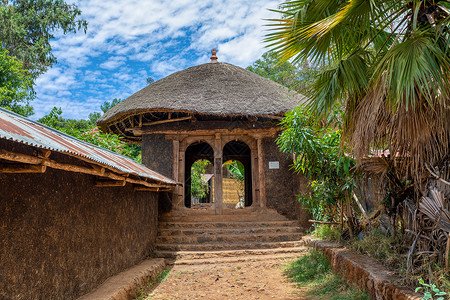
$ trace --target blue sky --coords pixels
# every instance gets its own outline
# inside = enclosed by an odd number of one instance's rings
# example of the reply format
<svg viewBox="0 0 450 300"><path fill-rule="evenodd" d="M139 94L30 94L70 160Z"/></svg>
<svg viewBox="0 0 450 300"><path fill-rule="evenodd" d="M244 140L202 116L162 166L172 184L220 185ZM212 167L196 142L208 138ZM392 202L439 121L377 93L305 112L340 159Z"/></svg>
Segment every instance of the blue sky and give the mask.
<svg viewBox="0 0 450 300"><path fill-rule="evenodd" d="M249 1L235 0L204 0L200 1L176 0L132 0L128 1L96 0L81 0L75 2L81 10L84 18L89 22L87 33L82 32L60 36L52 42L53 51L59 62L37 80L36 87L37 99L32 102L36 112L31 118L36 119L46 114L55 106L62 108L64 118L86 118L90 112L97 111L102 103L117 98L126 98L146 86L146 78L150 76L156 80L160 79L174 72L192 66L208 62L211 48L217 48L219 60L243 67L248 66L266 51L263 42L265 19L275 17L274 13L267 10L276 8L280 1L260 0Z"/></svg>

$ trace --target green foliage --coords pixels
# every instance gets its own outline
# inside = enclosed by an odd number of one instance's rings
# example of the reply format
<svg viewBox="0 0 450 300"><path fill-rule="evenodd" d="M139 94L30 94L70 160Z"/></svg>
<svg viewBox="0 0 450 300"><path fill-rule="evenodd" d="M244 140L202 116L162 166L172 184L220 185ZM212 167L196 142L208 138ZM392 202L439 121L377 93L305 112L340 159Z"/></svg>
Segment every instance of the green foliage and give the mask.
<svg viewBox="0 0 450 300"><path fill-rule="evenodd" d="M357 157L362 158L373 149L386 149L387 145L390 151L408 159L404 160L404 169L421 176L417 171L446 159L450 151L450 127L448 123L450 86L450 18L449 1L387 0L374 1L370 0L340 1L318 0L283 1L278 8L279 17L269 21L270 30L265 38L282 62L291 60L295 63L309 61L323 66L319 75L308 89L309 107L317 116L325 116L332 112L334 106L342 103L346 110L343 135Z"/></svg>
<svg viewBox="0 0 450 300"><path fill-rule="evenodd" d="M296 172L301 172L308 178L309 182L310 192L300 195L299 199L312 214L315 218L319 220L323 219L325 215L330 215L330 210L349 196L353 187L353 175L349 170L355 165L355 161L344 153L340 148L341 133L340 130L322 126L317 120L307 113L303 107L299 107L287 113L281 124L283 131L277 140L278 145L281 151L295 156L293 167Z"/></svg>
<svg viewBox="0 0 450 300"><path fill-rule="evenodd" d="M169 277L170 271L169 269L165 269L154 279L152 281L146 282L145 286L139 289L137 293L137 296L133 299L136 300L144 300L151 299L152 297L148 295L155 284L158 284L163 282Z"/></svg>
<svg viewBox="0 0 450 300"><path fill-rule="evenodd" d="M293 64L288 61L280 63L275 52L267 52L262 55L262 57L246 68L248 70L278 83L288 88L299 92L309 85L318 73L317 69L311 68L307 63L300 65Z"/></svg>
<svg viewBox="0 0 450 300"><path fill-rule="evenodd" d="M122 99L114 98L111 102L107 101L104 102L100 107L103 112L104 113L105 113L116 105L122 101Z"/></svg>
<svg viewBox="0 0 450 300"><path fill-rule="evenodd" d="M63 132L81 140L104 148L129 157L141 163L141 149L140 145L129 145L120 139L118 135L102 132L96 127L95 118L91 118L90 120L79 120L65 119L61 117L62 113L61 108L54 107L49 114L39 119L38 122Z"/></svg>
<svg viewBox="0 0 450 300"><path fill-rule="evenodd" d="M206 167L212 163L207 160L201 159L193 163L191 170L191 195L198 199L204 199L209 191L209 186L205 179Z"/></svg>
<svg viewBox="0 0 450 300"><path fill-rule="evenodd" d="M288 266L285 271L285 274L294 281L298 283L301 283L318 280L325 273L331 271L331 266L329 261L322 252L314 249L309 251L307 255L304 255L290 264Z"/></svg>
<svg viewBox="0 0 450 300"><path fill-rule="evenodd" d="M33 108L29 105L29 101L33 99L34 95L32 87L32 81L27 71L23 69L23 64L14 57L7 55L10 53L5 49L0 44L0 106L25 116L33 115Z"/></svg>
<svg viewBox="0 0 450 300"><path fill-rule="evenodd" d="M421 287L417 287L414 292L416 292L422 291L424 294L424 298L423 296L422 300L434 299L439 300L444 300L444 297L441 297L447 295L447 293L442 291L434 284L429 284L425 283L423 279L419 279L419 283L421 284Z"/></svg>
<svg viewBox="0 0 450 300"><path fill-rule="evenodd" d="M286 268L285 273L289 278L300 286L310 299L327 300L352 300L356 299L369 300L370 298L367 294L352 286L350 286L338 275L332 272L330 263L323 253L317 250L310 250L308 254L302 256L298 259L290 263Z"/></svg>
<svg viewBox="0 0 450 300"><path fill-rule="evenodd" d="M10 54L16 57L24 63L24 69L28 69L34 81L38 75L43 73L56 62L56 58L52 53L52 48L50 42L54 37L54 33L61 29L65 34L83 29L86 30L87 26L87 21L78 18L81 12L75 4L68 5L64 0L2 0L0 3L0 40L5 48L9 50Z"/></svg>
<svg viewBox="0 0 450 300"><path fill-rule="evenodd" d="M232 178L243 181L244 179L245 181L245 169L242 163L238 161L234 160L231 160L224 163L223 166L225 166L231 174Z"/></svg>
<svg viewBox="0 0 450 300"><path fill-rule="evenodd" d="M403 242L402 236L399 236L395 239L389 235L385 234L379 230L369 230L364 233L363 238L356 238L350 241L349 242L348 246L356 251L370 256L382 262L390 268L394 269L398 272L402 272L405 268L404 254L406 253L407 249L406 245Z"/></svg>
<svg viewBox="0 0 450 300"><path fill-rule="evenodd" d="M342 232L338 226L331 225L325 224L316 224L313 233L312 231L312 235L316 238L324 240L339 241L339 240L341 236Z"/></svg>

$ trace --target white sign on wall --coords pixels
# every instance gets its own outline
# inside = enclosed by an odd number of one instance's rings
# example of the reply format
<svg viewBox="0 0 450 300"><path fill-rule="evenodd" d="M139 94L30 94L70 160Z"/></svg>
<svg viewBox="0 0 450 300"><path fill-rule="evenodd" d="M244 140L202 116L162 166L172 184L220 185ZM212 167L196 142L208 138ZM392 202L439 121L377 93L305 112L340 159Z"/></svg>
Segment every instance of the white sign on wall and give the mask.
<svg viewBox="0 0 450 300"><path fill-rule="evenodd" d="M269 161L269 169L279 169L279 161Z"/></svg>

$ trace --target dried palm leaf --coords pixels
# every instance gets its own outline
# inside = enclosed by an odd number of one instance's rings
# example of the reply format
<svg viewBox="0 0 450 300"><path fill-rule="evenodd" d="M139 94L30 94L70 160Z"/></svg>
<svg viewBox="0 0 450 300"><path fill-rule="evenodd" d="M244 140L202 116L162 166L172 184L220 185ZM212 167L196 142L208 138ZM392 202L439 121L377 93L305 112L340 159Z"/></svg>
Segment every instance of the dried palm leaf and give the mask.
<svg viewBox="0 0 450 300"><path fill-rule="evenodd" d="M446 207L444 198L443 193L435 189L431 189L430 194L431 192L431 197L427 197L425 196L421 198L419 205L419 210L429 218L433 222L435 227L450 233L450 213Z"/></svg>

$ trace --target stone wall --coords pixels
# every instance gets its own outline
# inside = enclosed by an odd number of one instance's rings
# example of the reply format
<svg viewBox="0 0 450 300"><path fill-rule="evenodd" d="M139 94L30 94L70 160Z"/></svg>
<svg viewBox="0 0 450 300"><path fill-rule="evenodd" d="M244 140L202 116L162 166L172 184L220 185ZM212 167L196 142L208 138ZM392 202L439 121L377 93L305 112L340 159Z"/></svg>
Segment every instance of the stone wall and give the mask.
<svg viewBox="0 0 450 300"><path fill-rule="evenodd" d="M157 192L135 192L130 183L123 187L95 187L95 176L56 170L48 168L44 174L0 174L0 299L16 300L23 299L74 299L88 292L111 276L138 263L151 254L154 247L157 231Z"/></svg>
<svg viewBox="0 0 450 300"><path fill-rule="evenodd" d="M297 200L297 195L301 192L299 191L305 192L307 188L307 180L303 175L294 173L291 169L292 160L287 154L279 152L275 139L264 139L263 144L264 151L266 186L265 185L266 192L267 206L275 209L280 213L291 219L300 221L301 225L309 227L308 218L309 220L309 214L301 205ZM279 169L269 169L269 162L279 162Z"/></svg>

